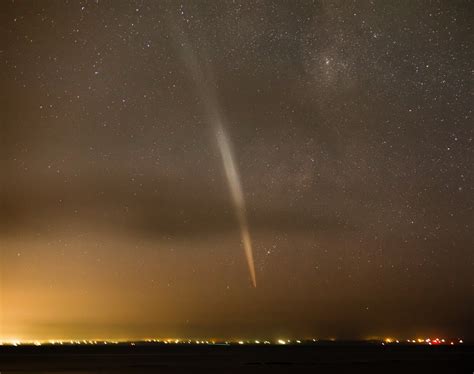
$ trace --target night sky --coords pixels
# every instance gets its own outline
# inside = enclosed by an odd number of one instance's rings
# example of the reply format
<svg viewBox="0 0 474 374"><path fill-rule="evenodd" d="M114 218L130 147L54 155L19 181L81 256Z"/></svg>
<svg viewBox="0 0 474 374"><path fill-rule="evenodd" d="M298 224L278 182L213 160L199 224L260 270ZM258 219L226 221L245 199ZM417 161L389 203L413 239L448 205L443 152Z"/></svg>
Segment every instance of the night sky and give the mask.
<svg viewBox="0 0 474 374"><path fill-rule="evenodd" d="M1 220L0 231L0 338L37 339L183 337L277 338L290 337L367 338L377 336L414 337L429 334L467 337L474 331L473 128L473 3L469 1L110 1L2 1L0 5ZM251 264L244 243L246 237L254 261L256 288L252 285Z"/></svg>

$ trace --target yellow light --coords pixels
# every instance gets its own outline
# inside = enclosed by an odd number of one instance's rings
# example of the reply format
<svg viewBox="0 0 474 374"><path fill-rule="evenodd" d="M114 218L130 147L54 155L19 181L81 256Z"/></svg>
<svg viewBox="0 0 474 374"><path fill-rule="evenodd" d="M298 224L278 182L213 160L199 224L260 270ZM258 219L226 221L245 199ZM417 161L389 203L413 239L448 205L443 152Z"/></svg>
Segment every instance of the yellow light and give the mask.
<svg viewBox="0 0 474 374"><path fill-rule="evenodd" d="M286 344L285 340L279 339L278 342L280 344L285 345Z"/></svg>
<svg viewBox="0 0 474 374"><path fill-rule="evenodd" d="M239 341L238 344L243 345L245 343L243 341Z"/></svg>
<svg viewBox="0 0 474 374"><path fill-rule="evenodd" d="M260 341L259 340L255 340L256 345L257 344L260 344Z"/></svg>

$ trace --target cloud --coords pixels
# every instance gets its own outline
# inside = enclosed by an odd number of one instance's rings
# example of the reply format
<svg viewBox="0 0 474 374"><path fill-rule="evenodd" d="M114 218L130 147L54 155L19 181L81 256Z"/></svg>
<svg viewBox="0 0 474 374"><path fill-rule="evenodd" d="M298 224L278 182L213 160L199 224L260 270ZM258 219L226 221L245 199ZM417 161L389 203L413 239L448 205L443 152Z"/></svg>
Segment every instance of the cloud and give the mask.
<svg viewBox="0 0 474 374"><path fill-rule="evenodd" d="M37 188L31 188L27 185L12 185L6 189L2 195L2 205L1 222L4 230L18 231L47 226L56 226L64 221L93 223L99 227L102 225L116 227L116 229L151 237L169 236L177 238L186 238L207 235L220 234L238 229L231 203L223 182L221 191L217 192L208 185L188 185L177 179L146 180L145 176L139 183L146 187L138 188L127 180L111 176L94 177L85 177L66 188L61 184L45 181ZM250 228L253 232L271 230L290 232L314 232L324 230L350 230L350 224L334 216L318 216L300 211L296 208L280 206L270 207L266 205L259 207L250 205L248 208Z"/></svg>

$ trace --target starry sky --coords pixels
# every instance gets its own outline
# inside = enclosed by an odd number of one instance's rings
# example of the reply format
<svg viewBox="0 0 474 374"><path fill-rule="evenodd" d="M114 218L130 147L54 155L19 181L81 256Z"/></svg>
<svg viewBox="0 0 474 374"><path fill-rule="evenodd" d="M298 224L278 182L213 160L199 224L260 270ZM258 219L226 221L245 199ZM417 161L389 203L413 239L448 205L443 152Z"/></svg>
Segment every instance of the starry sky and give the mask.
<svg viewBox="0 0 474 374"><path fill-rule="evenodd" d="M27 339L185 337L310 337L361 338L392 335L402 337L430 334L467 337L474 331L473 128L473 4L468 1L96 1L1 1L0 10L1 49L0 54L1 171L0 212L0 337ZM227 173L216 140L212 111L219 112L231 147L246 210L245 215L253 248L257 286L253 288Z"/></svg>

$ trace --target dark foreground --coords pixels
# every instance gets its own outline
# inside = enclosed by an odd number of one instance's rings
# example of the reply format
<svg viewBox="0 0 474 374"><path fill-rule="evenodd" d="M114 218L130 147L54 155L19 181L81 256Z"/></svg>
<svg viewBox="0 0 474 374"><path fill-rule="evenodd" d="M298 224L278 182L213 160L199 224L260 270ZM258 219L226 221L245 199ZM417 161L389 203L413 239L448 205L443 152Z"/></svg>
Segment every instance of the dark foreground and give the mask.
<svg viewBox="0 0 474 374"><path fill-rule="evenodd" d="M453 346L432 346L337 344L332 345L284 346L165 346L161 345L133 346L82 346L0 347L0 374L21 373L72 373L76 374L83 373L217 373L304 373L308 372L321 373L331 372L362 373L467 373L472 374L474 369L474 345Z"/></svg>

